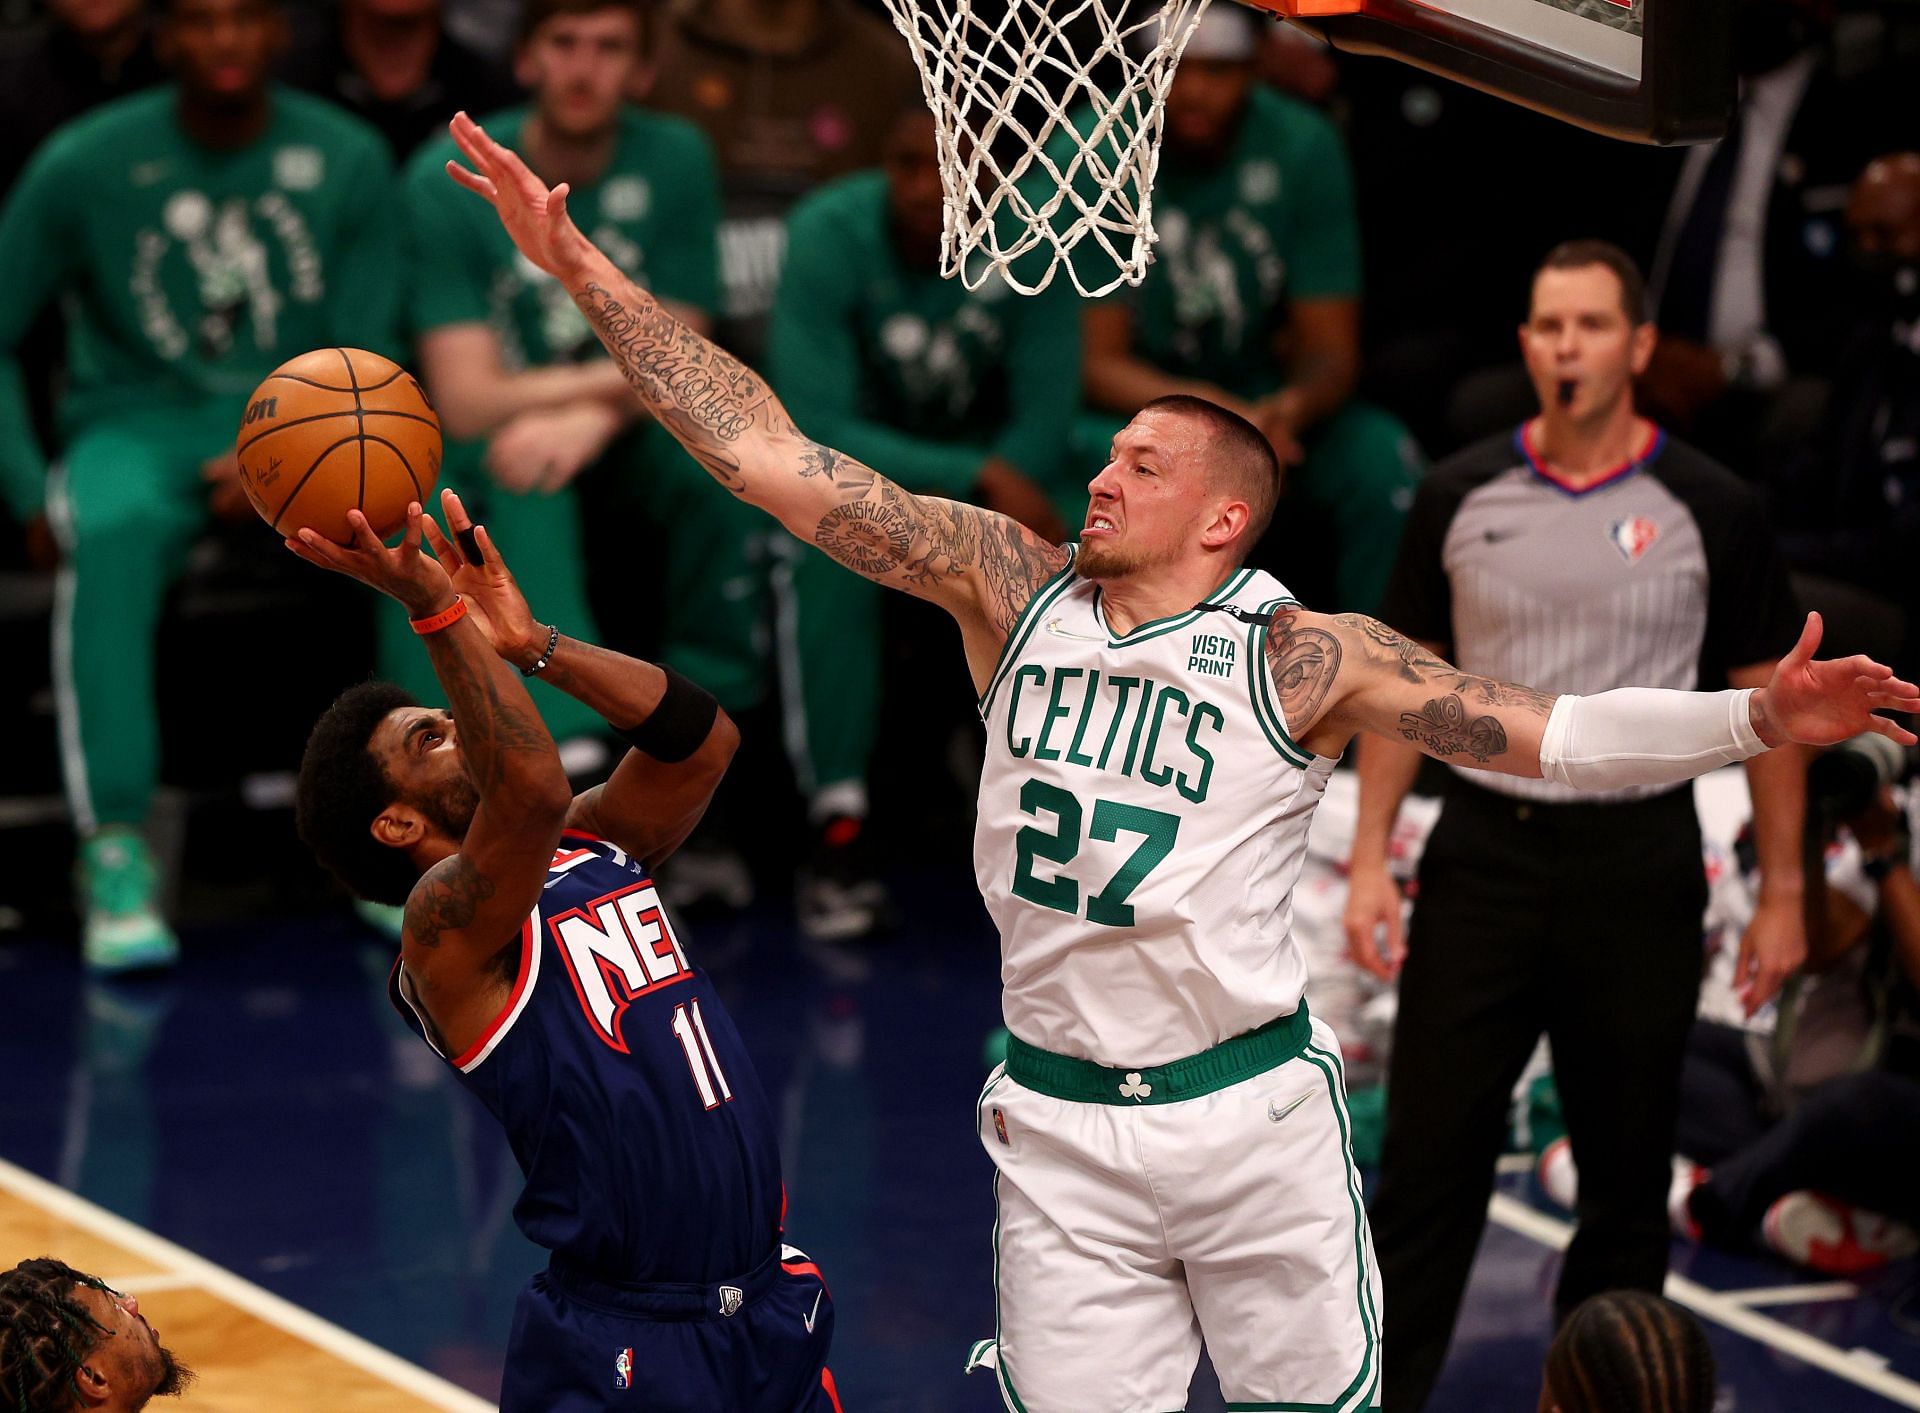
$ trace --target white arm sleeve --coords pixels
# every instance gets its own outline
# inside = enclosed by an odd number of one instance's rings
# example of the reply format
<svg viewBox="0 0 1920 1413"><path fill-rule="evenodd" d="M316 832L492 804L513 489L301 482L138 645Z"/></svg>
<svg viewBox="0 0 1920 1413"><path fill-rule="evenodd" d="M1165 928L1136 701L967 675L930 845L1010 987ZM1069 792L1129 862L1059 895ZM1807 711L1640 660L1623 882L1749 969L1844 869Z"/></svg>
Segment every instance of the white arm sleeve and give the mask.
<svg viewBox="0 0 1920 1413"><path fill-rule="evenodd" d="M1644 688L1619 688L1587 697L1563 695L1554 703L1540 747L1542 777L1580 789L1602 790L1639 785L1677 784L1726 764L1743 761L1768 749L1751 725L1749 710L1750 689L1706 693Z"/></svg>

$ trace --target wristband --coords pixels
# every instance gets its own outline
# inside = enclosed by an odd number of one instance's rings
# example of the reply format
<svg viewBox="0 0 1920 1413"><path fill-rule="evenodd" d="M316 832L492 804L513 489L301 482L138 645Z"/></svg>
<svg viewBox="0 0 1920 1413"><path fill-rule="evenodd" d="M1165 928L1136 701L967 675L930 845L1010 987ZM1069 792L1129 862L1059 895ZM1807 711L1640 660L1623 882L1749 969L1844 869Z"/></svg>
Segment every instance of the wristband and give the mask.
<svg viewBox="0 0 1920 1413"><path fill-rule="evenodd" d="M550 626L548 639L543 653L531 666L519 669L523 677L532 677L549 665L556 651L560 635L557 624Z"/></svg>
<svg viewBox="0 0 1920 1413"><path fill-rule="evenodd" d="M463 598L456 594L454 602L447 608L431 615L419 618L409 618L410 626L416 634L424 636L441 630L458 621L466 615L467 609Z"/></svg>
<svg viewBox="0 0 1920 1413"><path fill-rule="evenodd" d="M654 710L638 724L625 728L614 727L615 731L635 749L664 763L679 763L694 754L709 735L719 710L717 700L702 688L668 667L662 669L666 679L666 691Z"/></svg>

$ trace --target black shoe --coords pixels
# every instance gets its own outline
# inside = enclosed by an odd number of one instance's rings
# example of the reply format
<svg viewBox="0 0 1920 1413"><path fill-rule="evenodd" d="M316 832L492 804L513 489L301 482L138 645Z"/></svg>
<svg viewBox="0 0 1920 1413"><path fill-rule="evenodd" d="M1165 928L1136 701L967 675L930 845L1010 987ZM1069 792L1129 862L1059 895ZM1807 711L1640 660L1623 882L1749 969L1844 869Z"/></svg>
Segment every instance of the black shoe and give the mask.
<svg viewBox="0 0 1920 1413"><path fill-rule="evenodd" d="M876 877L864 820L851 816L835 816L817 828L811 857L799 877L796 904L801 930L807 938L817 941L843 941L868 937L880 929L888 912L887 892Z"/></svg>

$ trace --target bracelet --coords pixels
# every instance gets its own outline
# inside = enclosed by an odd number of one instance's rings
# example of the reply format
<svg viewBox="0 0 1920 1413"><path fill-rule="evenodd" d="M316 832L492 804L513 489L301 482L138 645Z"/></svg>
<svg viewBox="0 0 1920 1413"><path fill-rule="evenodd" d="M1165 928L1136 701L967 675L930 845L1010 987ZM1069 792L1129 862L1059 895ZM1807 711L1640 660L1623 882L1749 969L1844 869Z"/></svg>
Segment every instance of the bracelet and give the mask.
<svg viewBox="0 0 1920 1413"><path fill-rule="evenodd" d="M523 677L532 677L549 665L556 651L560 636L560 631L556 623L550 627L548 639L543 654L530 666L519 669Z"/></svg>
<svg viewBox="0 0 1920 1413"><path fill-rule="evenodd" d="M467 610L463 597L456 595L454 602L448 608L425 617L409 619L410 625L415 633L424 636L442 630L466 616Z"/></svg>

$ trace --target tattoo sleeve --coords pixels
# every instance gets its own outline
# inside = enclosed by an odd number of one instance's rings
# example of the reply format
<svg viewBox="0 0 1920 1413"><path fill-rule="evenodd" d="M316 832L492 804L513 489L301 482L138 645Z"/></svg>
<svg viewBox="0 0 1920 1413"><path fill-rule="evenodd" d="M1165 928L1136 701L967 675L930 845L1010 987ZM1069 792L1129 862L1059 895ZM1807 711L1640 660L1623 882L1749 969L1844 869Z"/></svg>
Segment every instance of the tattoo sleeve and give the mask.
<svg viewBox="0 0 1920 1413"><path fill-rule="evenodd" d="M1288 729L1296 734L1306 731L1317 719L1339 672L1344 652L1338 635L1324 628L1302 624L1298 612L1282 612L1275 614L1266 639L1267 664Z"/></svg>
<svg viewBox="0 0 1920 1413"><path fill-rule="evenodd" d="M780 518L790 531L862 576L926 597L945 600L955 588L968 589L994 627L1005 632L1040 584L1067 563L1066 550L1046 543L1009 519L970 505L912 494L849 455L804 437L766 383L751 369L692 330L642 291L613 290L589 278L575 292L575 300L639 397L697 461L723 486Z"/></svg>
<svg viewBox="0 0 1920 1413"><path fill-rule="evenodd" d="M513 669L490 650L476 627L466 626L426 635L425 643L459 731L460 749L483 800L495 795L518 771L560 771L556 746Z"/></svg>

